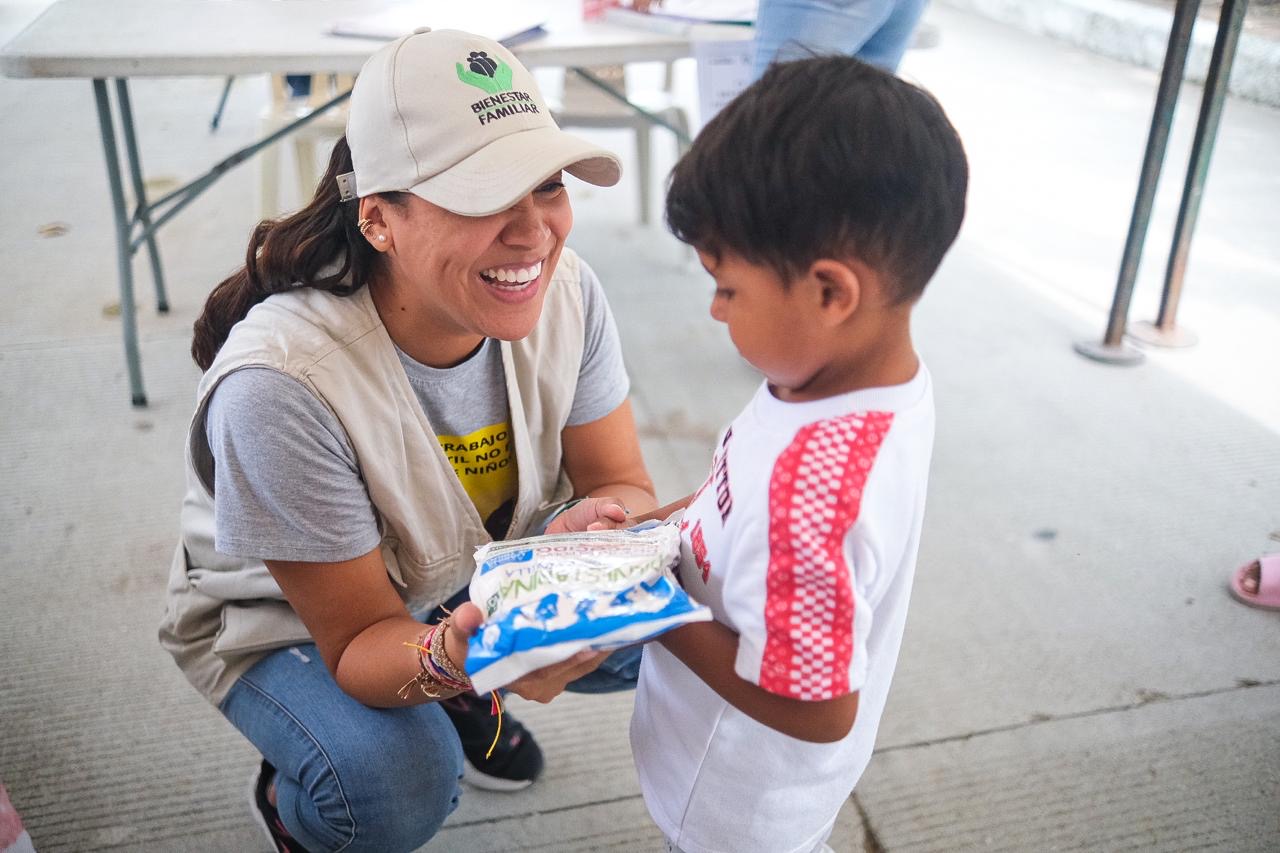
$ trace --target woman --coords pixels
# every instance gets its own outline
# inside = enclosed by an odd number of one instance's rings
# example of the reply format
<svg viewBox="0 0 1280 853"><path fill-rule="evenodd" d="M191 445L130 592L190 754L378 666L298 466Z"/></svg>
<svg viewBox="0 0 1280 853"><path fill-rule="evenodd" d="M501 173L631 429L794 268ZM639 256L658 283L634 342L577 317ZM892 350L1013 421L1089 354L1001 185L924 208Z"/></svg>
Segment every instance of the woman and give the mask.
<svg viewBox="0 0 1280 853"><path fill-rule="evenodd" d="M352 93L347 138L338 143L313 201L297 214L255 229L244 268L215 288L195 329L193 356L204 371L188 445L188 492L160 638L186 675L264 755L254 804L280 850L408 850L425 844L456 805L463 766L480 785L507 790L529 784L542 766L537 745L508 714L502 740L486 759L495 725L486 702L465 691L466 642L482 615L465 597L474 547L488 540L614 524L657 503L640 454L612 319L595 275L563 245L573 221L560 170L601 186L619 180L617 158L557 129L530 75L503 46L466 33L421 31L388 45L368 60ZM569 685L592 692L634 684L637 654L585 655L525 676L510 688L520 696L547 702Z"/></svg>

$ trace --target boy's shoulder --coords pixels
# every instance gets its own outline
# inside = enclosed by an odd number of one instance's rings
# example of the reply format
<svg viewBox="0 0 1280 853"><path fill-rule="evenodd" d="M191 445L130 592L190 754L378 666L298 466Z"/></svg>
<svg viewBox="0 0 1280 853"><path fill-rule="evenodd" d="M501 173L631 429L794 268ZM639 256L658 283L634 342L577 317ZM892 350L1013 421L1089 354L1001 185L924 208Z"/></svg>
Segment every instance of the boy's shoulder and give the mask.
<svg viewBox="0 0 1280 853"><path fill-rule="evenodd" d="M934 435L934 415L931 384L923 365L917 378L899 387L866 389L832 400L817 417L799 424L771 462L768 478L768 502L771 527L791 540L812 538L823 530L848 531L855 522L881 527L884 521L900 514L910 515L910 509L921 497L926 486ZM867 512L870 504L879 507L879 511Z"/></svg>
<svg viewBox="0 0 1280 853"><path fill-rule="evenodd" d="M856 518L873 473L895 465L900 458L916 455L915 442L900 442L895 427L896 412L873 410L816 420L801 427L776 457L770 479L769 503L774 522L795 521L789 508L803 504L807 514L827 520L823 523L839 528Z"/></svg>

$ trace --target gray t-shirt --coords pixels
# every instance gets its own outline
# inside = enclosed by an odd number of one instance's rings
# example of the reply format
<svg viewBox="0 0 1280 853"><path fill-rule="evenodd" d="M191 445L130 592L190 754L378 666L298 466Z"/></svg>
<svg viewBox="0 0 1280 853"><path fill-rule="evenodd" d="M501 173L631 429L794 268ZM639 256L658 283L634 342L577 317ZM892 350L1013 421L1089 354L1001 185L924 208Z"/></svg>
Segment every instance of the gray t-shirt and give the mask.
<svg viewBox="0 0 1280 853"><path fill-rule="evenodd" d="M271 368L245 368L224 377L210 398L205 429L215 462L215 547L222 553L246 558L322 562L346 561L372 550L380 542L375 513L359 471L354 450L340 422L300 382ZM408 378L446 454L493 536L501 536L509 522L514 502L516 478L514 452L510 442L509 410L499 344L488 338L465 362L447 369L430 368L397 351ZM629 386L615 323L598 278L583 261L581 272L585 319L584 353L567 425L581 425L608 415L627 398Z"/></svg>

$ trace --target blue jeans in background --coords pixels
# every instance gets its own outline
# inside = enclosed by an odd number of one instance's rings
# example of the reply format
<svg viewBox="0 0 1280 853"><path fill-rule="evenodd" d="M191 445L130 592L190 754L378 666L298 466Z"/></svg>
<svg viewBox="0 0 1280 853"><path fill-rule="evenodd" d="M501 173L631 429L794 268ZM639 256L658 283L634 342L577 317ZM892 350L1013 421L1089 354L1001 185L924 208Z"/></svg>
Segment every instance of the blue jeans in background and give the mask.
<svg viewBox="0 0 1280 853"><path fill-rule="evenodd" d="M219 709L277 771L275 778L278 812L288 832L309 850L355 853L414 850L429 841L458 804L464 755L448 715L434 703L395 709L369 708L346 694L334 681L313 643L272 651L234 684ZM602 693L635 688L642 648L636 645L614 652L597 670L568 685L572 692Z"/></svg>
<svg viewBox="0 0 1280 853"><path fill-rule="evenodd" d="M760 0L757 18L753 78L758 79L772 62L805 58L814 55L848 54L890 72L896 71L928 0Z"/></svg>

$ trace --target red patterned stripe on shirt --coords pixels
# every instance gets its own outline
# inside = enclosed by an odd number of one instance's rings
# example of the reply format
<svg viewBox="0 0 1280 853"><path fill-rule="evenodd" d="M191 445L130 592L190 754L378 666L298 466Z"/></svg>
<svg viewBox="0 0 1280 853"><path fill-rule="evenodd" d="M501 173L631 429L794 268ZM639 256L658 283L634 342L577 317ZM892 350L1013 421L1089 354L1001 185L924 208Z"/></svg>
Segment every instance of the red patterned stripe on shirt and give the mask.
<svg viewBox="0 0 1280 853"><path fill-rule="evenodd" d="M845 535L858 518L864 486L894 415L890 412L867 412L816 422L803 427L774 463L769 492L769 537L770 559L766 588L766 639L759 686L773 693L803 700L824 700L849 693L849 669L853 656L853 568L846 563L843 546Z"/></svg>

